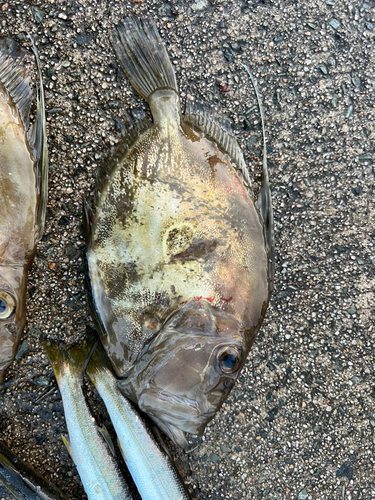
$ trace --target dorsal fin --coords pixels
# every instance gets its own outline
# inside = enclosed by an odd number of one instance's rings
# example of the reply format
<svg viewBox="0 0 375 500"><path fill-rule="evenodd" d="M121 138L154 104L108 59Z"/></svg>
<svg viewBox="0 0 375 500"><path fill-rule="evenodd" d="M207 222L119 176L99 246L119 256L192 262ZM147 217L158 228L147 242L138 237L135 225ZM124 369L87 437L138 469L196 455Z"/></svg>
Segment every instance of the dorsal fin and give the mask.
<svg viewBox="0 0 375 500"><path fill-rule="evenodd" d="M230 156L231 160L235 163L242 174L249 190L251 190L251 183L248 170L242 152L232 131L229 120L225 118L217 118L211 110L200 104L187 100L184 120L200 130L208 137L214 140L222 150Z"/></svg>
<svg viewBox="0 0 375 500"><path fill-rule="evenodd" d="M261 117L263 141L263 156L262 177L261 188L256 201L256 205L259 210L261 216L264 224L264 234L269 256L269 276L271 291L272 291L274 282L275 266L274 232L272 200L268 173L267 152L264 121L264 117L260 99L255 82L247 66L241 63L247 72L251 80L256 96Z"/></svg>
<svg viewBox="0 0 375 500"><path fill-rule="evenodd" d="M28 55L28 52L20 47L17 43L9 38L6 38L0 41L0 81L8 93L17 109L25 131L28 131L29 127L30 108L32 102L33 92L30 85L30 78L23 63L24 58Z"/></svg>
<svg viewBox="0 0 375 500"><path fill-rule="evenodd" d="M126 133L124 138L114 151L112 155L104 160L97 170L95 190L95 198L94 202L96 207L100 198L103 188L111 177L113 172L117 168L119 163L127 154L143 133L153 125L148 118L145 118L138 122Z"/></svg>
<svg viewBox="0 0 375 500"><path fill-rule="evenodd" d="M37 103L36 120L29 130L29 143L34 150L34 155L36 162L37 182L38 204L37 221L39 228L39 239L43 236L48 193L48 155L46 129L45 105L44 98L44 93L40 63L38 52L31 36L29 35L32 45L32 49L36 59L39 81L39 96L37 96Z"/></svg>
<svg viewBox="0 0 375 500"><path fill-rule="evenodd" d="M35 123L31 126L29 121L31 105L34 97L34 93L30 85L30 78L24 63L24 59L29 53L23 49L13 40L6 38L0 41L0 82L8 94L18 113L22 124L25 130L30 154L35 162L36 180L36 186L38 203L37 212L37 220L38 232L37 239L41 238L43 232L47 199L48 173L48 159L47 144L45 126L46 122L45 117L44 95L42 81L39 58L37 50L33 41L30 37L33 46L32 49L36 58L39 81L39 97L37 97L37 107Z"/></svg>
<svg viewBox="0 0 375 500"><path fill-rule="evenodd" d="M83 198L83 226L86 245L89 245L91 241L92 226L93 216L93 211L85 198Z"/></svg>

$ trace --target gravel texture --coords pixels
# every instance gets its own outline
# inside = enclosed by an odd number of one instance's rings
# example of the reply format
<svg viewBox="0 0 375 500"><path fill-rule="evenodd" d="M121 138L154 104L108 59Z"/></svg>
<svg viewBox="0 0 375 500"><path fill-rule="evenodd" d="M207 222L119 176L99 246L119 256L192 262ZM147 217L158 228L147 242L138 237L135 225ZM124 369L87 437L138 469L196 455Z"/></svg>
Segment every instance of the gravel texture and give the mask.
<svg viewBox="0 0 375 500"><path fill-rule="evenodd" d="M239 62L247 63L256 78L265 109L270 178L273 195L277 260L275 290L264 324L236 386L217 417L211 422L199 447L188 455L172 446L173 457L194 499L316 499L323 500L370 499L375 497L374 444L375 419L374 346L374 216L375 6L371 1L199 0L72 1L50 0L27 3L14 1L0 5L0 32L17 38L26 46L30 43L22 35L27 29L35 39L40 54L45 86L50 159L49 202L45 234L29 277L28 322L18 358L9 373L6 395L0 410L0 440L56 484L72 499L86 498L74 466L59 436L66 431L62 404L50 366L40 346L40 333L69 344L82 338L92 323L87 311L82 260L84 246L81 211L82 195L92 199L96 167L120 139L127 122L150 112L132 89L117 64L107 33L124 15L150 15L155 18L176 70L183 103L190 99L205 103L231 118L256 183L259 178L261 148L259 118L250 81ZM88 396L100 423L108 420L93 389L87 384ZM0 487L0 499L10 499Z"/></svg>

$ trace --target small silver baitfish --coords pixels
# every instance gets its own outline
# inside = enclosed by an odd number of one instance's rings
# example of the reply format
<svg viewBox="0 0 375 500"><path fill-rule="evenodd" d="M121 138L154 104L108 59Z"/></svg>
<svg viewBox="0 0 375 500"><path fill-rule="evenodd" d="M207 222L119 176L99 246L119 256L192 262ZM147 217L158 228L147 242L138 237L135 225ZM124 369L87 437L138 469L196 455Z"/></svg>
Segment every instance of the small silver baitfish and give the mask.
<svg viewBox="0 0 375 500"><path fill-rule="evenodd" d="M132 85L150 106L154 123L144 120L119 148L111 160L98 171L94 211L84 202L88 270L92 299L92 312L104 346L118 377L120 390L135 403L175 442L187 448L186 432L200 435L223 403L234 384L264 318L271 293L274 273L273 254L273 219L264 139L264 153L262 186L256 201L251 190L249 175L242 153L226 120L216 118L204 108L189 101L184 120L181 115L179 94L173 67L155 26L151 21L128 18L112 34L112 43L121 64Z"/></svg>
<svg viewBox="0 0 375 500"><path fill-rule="evenodd" d="M48 356L53 368L63 401L65 418L69 436L69 440L62 438L76 466L85 490L89 500L132 500L130 491L106 442L103 435L96 425L87 405L82 389L82 374L86 367L90 351L94 348L92 344L87 347L83 345L66 350L60 349L51 343L45 342L43 347Z"/></svg>
<svg viewBox="0 0 375 500"><path fill-rule="evenodd" d="M87 375L98 391L105 404L118 438L120 448L127 466L137 487L139 493L144 500L188 500L190 497L170 458L157 444L151 432L127 399L120 393L116 379L107 364L106 356L102 348L97 347L92 356L86 370Z"/></svg>
<svg viewBox="0 0 375 500"><path fill-rule="evenodd" d="M0 392L3 392L5 375L15 356L26 321L26 289L28 272L34 258L37 243L43 233L47 198L48 174L47 143L46 138L44 96L38 57L35 47L33 49L38 64L39 82L39 95L37 102L36 118L33 125L29 125L30 109L34 96L24 62L29 54L12 40L7 38L0 41Z"/></svg>
<svg viewBox="0 0 375 500"><path fill-rule="evenodd" d="M68 497L63 494L57 487L44 478L29 466L23 462L16 456L2 443L0 443L0 485L4 486L16 499L27 500L68 500Z"/></svg>

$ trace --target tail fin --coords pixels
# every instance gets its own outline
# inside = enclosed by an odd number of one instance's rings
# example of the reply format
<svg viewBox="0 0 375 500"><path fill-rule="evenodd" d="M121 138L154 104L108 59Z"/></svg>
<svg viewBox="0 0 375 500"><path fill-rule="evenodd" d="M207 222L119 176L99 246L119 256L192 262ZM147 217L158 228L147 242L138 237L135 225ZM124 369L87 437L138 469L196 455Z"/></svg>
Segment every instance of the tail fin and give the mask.
<svg viewBox="0 0 375 500"><path fill-rule="evenodd" d="M90 338L81 344L73 347L68 350L48 341L43 341L43 347L52 365L56 379L59 383L65 372L69 372L79 378L85 370L96 343L95 339Z"/></svg>
<svg viewBox="0 0 375 500"><path fill-rule="evenodd" d="M178 93L176 80L174 71L165 47L161 39L154 23L148 19L139 20L135 18L126 18L111 34L111 41L117 56L134 89L147 101L150 95L157 90L168 88L173 90Z"/></svg>
<svg viewBox="0 0 375 500"><path fill-rule="evenodd" d="M108 358L101 344L98 344L93 352L89 362L86 369L86 373L88 377L95 387L97 384L97 378L101 371L102 372L111 373L113 377L114 377Z"/></svg>

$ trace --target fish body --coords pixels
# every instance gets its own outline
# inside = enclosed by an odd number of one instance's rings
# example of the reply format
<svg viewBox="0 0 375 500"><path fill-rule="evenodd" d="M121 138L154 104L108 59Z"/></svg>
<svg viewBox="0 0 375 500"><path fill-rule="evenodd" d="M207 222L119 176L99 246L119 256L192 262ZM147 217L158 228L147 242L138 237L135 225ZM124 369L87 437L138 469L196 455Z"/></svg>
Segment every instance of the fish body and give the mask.
<svg viewBox="0 0 375 500"><path fill-rule="evenodd" d="M34 52L37 59L39 74L39 93L35 123L29 126L30 107L33 100L33 93L30 86L30 81L24 62L27 53L10 39L5 39L0 42L0 393L3 389L6 372L15 356L26 321L26 292L27 276L34 257L37 243L43 233L47 196L48 161L45 122L44 97L38 58L35 47Z"/></svg>
<svg viewBox="0 0 375 500"><path fill-rule="evenodd" d="M83 485L89 500L130 500L132 497L106 441L96 425L87 405L82 390L82 372L85 368L90 349L81 346L73 348L68 351L59 349L54 345L46 343L44 347L53 367L63 401L65 418L69 436L69 441L64 441L73 460L76 465Z"/></svg>
<svg viewBox="0 0 375 500"><path fill-rule="evenodd" d="M251 190L249 177L242 153L225 120L217 119L201 106L191 104L182 120L177 84L170 60L153 23L145 20L126 19L112 35L112 42L120 62L134 88L150 105L153 123L143 122L121 146L112 159L98 172L94 211L85 204L85 226L88 249L87 255L93 314L105 348L117 375L122 392L136 403L178 444L188 446L183 432L201 434L227 396L243 364L263 320L270 296L273 269L269 262L272 251L272 224L265 226L264 218L273 219L268 182L262 184L261 193L266 202L259 208Z"/></svg>
<svg viewBox="0 0 375 500"><path fill-rule="evenodd" d="M106 357L103 352L98 352L98 348L93 354L86 370L88 376L97 389L105 404L118 438L120 448L127 466L137 487L139 493L144 500L186 500L190 498L186 491L182 481L174 467L170 458L157 444L151 432L127 399L123 396L119 390L116 379L111 370L107 365Z"/></svg>
<svg viewBox="0 0 375 500"><path fill-rule="evenodd" d="M0 443L0 485L4 486L16 499L25 500L67 500L67 498L58 488L41 476L11 452L4 444Z"/></svg>

